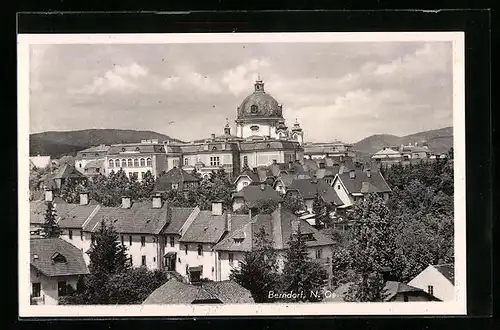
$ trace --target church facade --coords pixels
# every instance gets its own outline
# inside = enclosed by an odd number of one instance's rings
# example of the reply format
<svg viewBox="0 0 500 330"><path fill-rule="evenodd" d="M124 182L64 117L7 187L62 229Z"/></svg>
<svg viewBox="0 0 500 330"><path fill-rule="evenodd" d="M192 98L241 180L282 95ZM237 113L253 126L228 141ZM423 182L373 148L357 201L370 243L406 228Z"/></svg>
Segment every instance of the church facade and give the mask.
<svg viewBox="0 0 500 330"><path fill-rule="evenodd" d="M282 113L282 105L264 89L264 82L259 79L255 82L253 93L246 97L237 109L236 126L236 131L233 135L228 121L224 127L222 136L213 134L206 139L194 141L184 144L173 144L165 141L165 148L167 159L167 168L170 169L176 166L180 166L187 171L197 170L202 176L209 175L212 171L222 168L233 175L238 175L242 168L247 167L251 169L256 167L269 165L273 163L286 163L303 159L303 141L304 133L297 120L289 130Z"/></svg>

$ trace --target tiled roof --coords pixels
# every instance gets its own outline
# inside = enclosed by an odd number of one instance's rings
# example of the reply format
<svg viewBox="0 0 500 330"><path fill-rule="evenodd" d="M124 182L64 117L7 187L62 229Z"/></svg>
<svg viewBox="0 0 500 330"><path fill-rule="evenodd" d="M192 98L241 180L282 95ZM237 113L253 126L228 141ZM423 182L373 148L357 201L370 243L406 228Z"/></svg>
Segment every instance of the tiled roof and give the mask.
<svg viewBox="0 0 500 330"><path fill-rule="evenodd" d="M400 154L399 152L394 150L390 148L385 148L375 153L373 156L400 156Z"/></svg>
<svg viewBox="0 0 500 330"><path fill-rule="evenodd" d="M386 281L383 292L385 296L383 301L389 301L395 296L400 293L415 293L423 295L429 298L429 300L438 300L438 299L419 288L414 287L400 282L392 281Z"/></svg>
<svg viewBox="0 0 500 330"><path fill-rule="evenodd" d="M436 269L447 279L454 285L455 284L454 277L454 264L443 264L441 265L434 265L433 267Z"/></svg>
<svg viewBox="0 0 500 330"><path fill-rule="evenodd" d="M165 153L163 144L157 143L159 144L154 144L148 143L144 144L138 143L134 143L132 144L119 144L110 146L107 153L109 155L119 155L123 153L123 156L126 157L130 155L139 154Z"/></svg>
<svg viewBox="0 0 500 330"><path fill-rule="evenodd" d="M165 191L170 189L172 183L182 184L185 182L198 182L199 179L180 168L175 167L170 170L164 174L160 175L155 185L155 191Z"/></svg>
<svg viewBox="0 0 500 330"><path fill-rule="evenodd" d="M254 301L249 291L233 281L203 282L197 285L183 283L173 278L154 291L142 304L177 304L210 303L224 303L228 304L245 303L253 303Z"/></svg>
<svg viewBox="0 0 500 330"><path fill-rule="evenodd" d="M77 170L76 169L75 167L68 164L63 164L52 177L52 179L57 179L78 178L85 178L85 176Z"/></svg>
<svg viewBox="0 0 500 330"><path fill-rule="evenodd" d="M210 243L214 244L218 242L226 230L227 222L227 213L219 216L212 215L211 211L200 211L197 216L191 224L186 230L180 240L180 241L185 242Z"/></svg>
<svg viewBox="0 0 500 330"><path fill-rule="evenodd" d="M89 148L79 151L79 153L83 153L88 152L86 153L97 152L107 152L110 148L110 146L104 145L100 145L98 146L93 146Z"/></svg>
<svg viewBox="0 0 500 330"><path fill-rule="evenodd" d="M333 188L323 179L295 179L289 186L287 190L295 190L299 192L303 199L314 199L318 194L322 197L325 202L329 203L333 203L336 205L342 205L342 202Z"/></svg>
<svg viewBox="0 0 500 330"><path fill-rule="evenodd" d="M59 238L35 238L30 240L30 264L39 271L49 277L56 276L75 275L88 274L89 272L83 257L83 252L71 244ZM57 254L63 255L67 262L54 262L52 257Z"/></svg>
<svg viewBox="0 0 500 330"><path fill-rule="evenodd" d="M163 231L163 233L168 234L178 234L180 229L184 224L195 208L189 207L171 207L170 220L167 226Z"/></svg>
<svg viewBox="0 0 500 330"><path fill-rule="evenodd" d="M231 251L251 251L254 243L255 235L263 228L273 242L275 249L280 250L286 249L292 232L292 221L299 221L302 234L313 234L314 240L306 242L307 247L332 245L333 241L321 233L306 221L301 219L284 209L278 208L271 214L260 214L253 217L251 221L239 228L232 229L225 238L214 247L214 250ZM243 240L236 242L234 238L243 238Z"/></svg>
<svg viewBox="0 0 500 330"><path fill-rule="evenodd" d="M264 184L260 185L249 185L244 188L233 195L233 198L237 198L240 197L244 199L248 207L252 208L257 206L259 201L264 200L272 200L277 202L282 200L278 192L268 185Z"/></svg>
<svg viewBox="0 0 500 330"><path fill-rule="evenodd" d="M84 222L85 222L98 206L95 202L91 201L88 205L72 204L64 202L59 198L55 198L54 202L56 206L56 210L58 225L62 228L81 228ZM47 204L44 200L30 201L30 223L35 224L43 224L45 221L45 213L47 208Z"/></svg>
<svg viewBox="0 0 500 330"><path fill-rule="evenodd" d="M169 218L168 214L169 210L168 206L165 202L161 208L152 208L152 202L133 202L130 208L114 207L101 207L85 226L84 230L92 232L97 231L99 227L99 223L103 220L113 225L117 232L131 234L135 233L152 234L159 234L165 226Z"/></svg>
<svg viewBox="0 0 500 330"><path fill-rule="evenodd" d="M260 182L260 181L259 177L257 173L249 169L244 171L236 178L235 183L239 180L240 177L247 176L251 181L252 182Z"/></svg>
<svg viewBox="0 0 500 330"><path fill-rule="evenodd" d="M355 177L353 178L350 177L350 172L345 172L338 175L338 176L346 188L349 193L371 193L390 192L391 190L386 181L383 177L379 171L370 171L371 174L369 178L365 171L359 170L355 170ZM368 190L362 191L363 186L367 187ZM366 184L363 185L364 181Z"/></svg>
<svg viewBox="0 0 500 330"><path fill-rule="evenodd" d="M334 177L337 173L338 175L340 167L339 165L335 165L333 166L328 166L324 168L318 168L316 171L316 178L320 179L326 177Z"/></svg>
<svg viewBox="0 0 500 330"><path fill-rule="evenodd" d="M271 170L267 167L258 167L254 169L259 179L259 182L265 182L267 178L272 178L273 176L273 174Z"/></svg>

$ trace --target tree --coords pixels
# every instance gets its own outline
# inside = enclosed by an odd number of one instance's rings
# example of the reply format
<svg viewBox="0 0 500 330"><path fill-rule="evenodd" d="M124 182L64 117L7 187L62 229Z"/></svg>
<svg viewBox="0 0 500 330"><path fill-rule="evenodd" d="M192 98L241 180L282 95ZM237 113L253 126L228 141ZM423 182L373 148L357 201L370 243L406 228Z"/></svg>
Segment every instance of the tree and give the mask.
<svg viewBox="0 0 500 330"><path fill-rule="evenodd" d="M110 279L108 283L109 299L109 303L114 304L140 304L155 290L169 280L169 276L167 272L159 270L149 270L145 267L138 267L114 274Z"/></svg>
<svg viewBox="0 0 500 330"><path fill-rule="evenodd" d="M274 200L267 199L265 200L258 200L256 204L257 212L260 214L271 214L278 206L278 202Z"/></svg>
<svg viewBox="0 0 500 330"><path fill-rule="evenodd" d="M283 280L282 284L285 291L296 293L298 295L291 301L315 301L322 298L320 292L323 288L328 277L327 271L318 263L314 261L308 256L307 247L301 232L299 223L296 230L291 234L287 249L285 253L285 259L283 271Z"/></svg>
<svg viewBox="0 0 500 330"><path fill-rule="evenodd" d="M260 303L269 302L269 292L274 291L278 289L278 268L277 255L272 242L268 237L263 227L261 227L255 236L254 243L254 248L251 252L247 252L240 264L240 268L232 268L230 278L234 280L252 293L255 302Z"/></svg>
<svg viewBox="0 0 500 330"><path fill-rule="evenodd" d="M365 199L355 206L353 214L353 224L350 230L350 266L353 270L355 274L354 283L348 292L347 299L351 301L383 301L384 297L383 289L385 284L383 277L384 269L392 269L392 263L396 254L396 250L394 244L394 236L390 224L389 211L382 198L375 194L370 194L365 197Z"/></svg>
<svg viewBox="0 0 500 330"><path fill-rule="evenodd" d="M329 226L331 221L330 216L331 208L329 204L325 202L323 198L318 194L316 194L316 196L313 202L313 206L312 208L316 218L317 224L321 224L324 226Z"/></svg>
<svg viewBox="0 0 500 330"><path fill-rule="evenodd" d="M59 195L65 202L70 203L79 203L79 198L80 192L81 192L85 189L85 185L84 181L71 179L68 179L64 185L62 186L60 190Z"/></svg>
<svg viewBox="0 0 500 330"><path fill-rule="evenodd" d="M56 205L51 202L47 202L47 208L45 214L45 221L41 226L44 233L45 237L50 238L58 238L61 234L61 230L57 223L56 218L57 215L55 207Z"/></svg>
<svg viewBox="0 0 500 330"><path fill-rule="evenodd" d="M295 214L306 209L305 205L301 197L296 194L286 194L283 201L283 207Z"/></svg>
<svg viewBox="0 0 500 330"><path fill-rule="evenodd" d="M138 185L138 198L141 199L147 199L151 197L154 191L154 186L155 188L156 181L154 177L151 172L151 171L148 170L143 176L141 181Z"/></svg>

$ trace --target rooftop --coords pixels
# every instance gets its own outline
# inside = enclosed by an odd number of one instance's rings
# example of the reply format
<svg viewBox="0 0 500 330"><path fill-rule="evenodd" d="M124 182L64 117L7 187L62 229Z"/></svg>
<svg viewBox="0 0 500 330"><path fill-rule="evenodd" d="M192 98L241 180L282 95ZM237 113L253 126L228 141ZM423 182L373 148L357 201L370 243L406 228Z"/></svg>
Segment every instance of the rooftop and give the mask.
<svg viewBox="0 0 500 330"><path fill-rule="evenodd" d="M257 207L259 202L263 200L272 200L278 202L282 200L280 194L270 186L266 184L262 184L260 185L249 185L234 194L233 193L233 198L243 198L249 208Z"/></svg>
<svg viewBox="0 0 500 330"><path fill-rule="evenodd" d="M449 264L434 265L433 267L436 269L447 279L454 285L455 284L454 277L454 264L451 263Z"/></svg>
<svg viewBox="0 0 500 330"><path fill-rule="evenodd" d="M371 170L369 175L364 171L358 169L354 171L355 176L352 178L350 172L345 172L337 175L338 176L349 193L373 193L390 192L391 190L388 184L379 171Z"/></svg>
<svg viewBox="0 0 500 330"><path fill-rule="evenodd" d="M30 265L45 275L50 277L57 276L77 275L88 274L89 272L83 257L83 252L71 244L59 238L32 238L30 241Z"/></svg>

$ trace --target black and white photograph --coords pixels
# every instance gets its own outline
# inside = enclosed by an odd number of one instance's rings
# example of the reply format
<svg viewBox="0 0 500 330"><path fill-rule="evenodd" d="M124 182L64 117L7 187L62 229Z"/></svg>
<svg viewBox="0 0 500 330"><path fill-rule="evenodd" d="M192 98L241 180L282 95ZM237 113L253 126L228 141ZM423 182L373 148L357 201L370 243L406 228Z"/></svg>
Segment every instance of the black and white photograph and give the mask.
<svg viewBox="0 0 500 330"><path fill-rule="evenodd" d="M19 265L19 311L22 316L117 316L154 316L241 315L466 314L464 40L461 32L359 33L283 33L18 35Z"/></svg>

